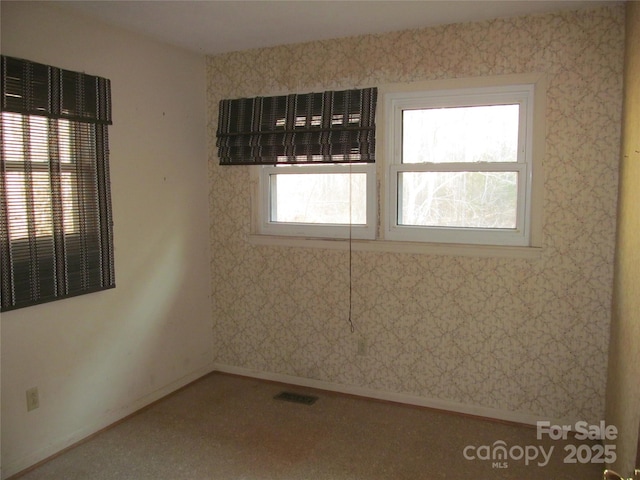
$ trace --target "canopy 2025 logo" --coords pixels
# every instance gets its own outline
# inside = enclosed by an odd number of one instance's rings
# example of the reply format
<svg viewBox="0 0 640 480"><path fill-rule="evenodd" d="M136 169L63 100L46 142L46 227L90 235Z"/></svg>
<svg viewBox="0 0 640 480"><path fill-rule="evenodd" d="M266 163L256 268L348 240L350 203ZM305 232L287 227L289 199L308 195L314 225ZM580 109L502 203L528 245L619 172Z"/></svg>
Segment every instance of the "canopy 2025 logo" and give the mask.
<svg viewBox="0 0 640 480"><path fill-rule="evenodd" d="M538 421L536 425L536 439L541 440L547 438L554 440L568 440L570 431L574 440L581 441L590 441L579 445L569 444L564 446L564 463L597 463L602 464L615 462L616 458L615 445L607 444L606 441L616 439L618 434L617 428L602 421L596 425L592 425L585 421L579 421L572 425L554 425L547 421ZM540 467L547 466L555 450L554 444L547 448L542 445L518 445L508 446L504 440L498 440L489 445L468 445L463 450L464 459L471 460L491 461L492 468L508 468L510 461L523 462L527 466L535 464ZM600 440L604 443L593 443Z"/></svg>

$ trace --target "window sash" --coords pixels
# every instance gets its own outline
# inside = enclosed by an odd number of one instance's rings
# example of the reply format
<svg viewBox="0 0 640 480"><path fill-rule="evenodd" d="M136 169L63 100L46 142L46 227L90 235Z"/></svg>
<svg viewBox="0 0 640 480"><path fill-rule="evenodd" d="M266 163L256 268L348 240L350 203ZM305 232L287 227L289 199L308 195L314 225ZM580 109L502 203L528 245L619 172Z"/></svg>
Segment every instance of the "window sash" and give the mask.
<svg viewBox="0 0 640 480"><path fill-rule="evenodd" d="M393 200L392 205L395 209L392 213L393 222L390 226L388 238L393 240L416 241L424 241L440 243L460 243L510 245L526 245L526 233L528 229L526 210L527 200L525 194L529 170L526 164L506 163L483 163L481 164L410 164L394 165L390 167L390 196ZM511 172L517 174L517 199L515 228L491 228L469 227L427 226L406 224L402 222L401 181L401 174L416 172L479 172L483 173L496 172Z"/></svg>
<svg viewBox="0 0 640 480"><path fill-rule="evenodd" d="M517 147L522 144L522 132L518 127L523 121L523 107L520 102L500 104L443 107L414 108L402 110L402 163L467 163L486 162L495 163L523 161L523 150ZM495 115L501 113L501 118Z"/></svg>
<svg viewBox="0 0 640 480"><path fill-rule="evenodd" d="M417 91L386 94L386 111L389 112L387 125L388 133L387 138L391 139L388 160L389 164L398 164L403 163L403 143L402 132L403 112L407 110L430 109L457 107L476 107L500 105L519 105L519 121L517 163L529 163L530 159L525 157L526 152L531 149L531 132L533 120L533 101L534 85L506 85L498 87L485 87L455 90L449 90Z"/></svg>
<svg viewBox="0 0 640 480"><path fill-rule="evenodd" d="M268 166L260 167L259 180L259 224L258 229L260 234L319 238L348 238L371 239L375 238L376 210L376 197L375 164L351 164L349 165L312 165ZM274 195L271 179L272 175L291 175L289 174L306 175L331 174L366 175L366 193L365 191L366 219L365 224L339 223L302 223L274 221L273 214L275 210L273 201Z"/></svg>

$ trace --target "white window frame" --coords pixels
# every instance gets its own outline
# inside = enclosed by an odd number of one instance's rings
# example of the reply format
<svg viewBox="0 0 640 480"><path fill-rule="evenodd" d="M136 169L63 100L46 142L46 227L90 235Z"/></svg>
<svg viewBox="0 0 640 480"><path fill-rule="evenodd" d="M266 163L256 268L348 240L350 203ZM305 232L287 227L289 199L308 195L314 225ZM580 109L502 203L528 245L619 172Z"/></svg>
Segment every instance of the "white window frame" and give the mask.
<svg viewBox="0 0 640 480"><path fill-rule="evenodd" d="M385 112L386 162L386 203L384 223L385 227L384 236L385 240L435 243L509 246L532 246L532 200L534 181L534 146L535 82L528 83L441 89L417 89L383 94ZM400 224L398 220L398 194L400 173L422 171L513 171L518 173L518 196L516 229L507 229L412 226ZM409 109L516 104L520 105L518 152L517 162L485 163L402 163L402 112Z"/></svg>
<svg viewBox="0 0 640 480"><path fill-rule="evenodd" d="M259 212L257 221L258 227L258 233L266 235L301 237L305 238L360 239L374 239L376 235L377 202L375 162L365 164L318 164L278 165L258 167L258 197L257 208ZM362 225L338 224L318 224L278 222L272 221L272 202L270 176L274 174L282 175L291 174L331 174L333 173L366 174L366 224Z"/></svg>

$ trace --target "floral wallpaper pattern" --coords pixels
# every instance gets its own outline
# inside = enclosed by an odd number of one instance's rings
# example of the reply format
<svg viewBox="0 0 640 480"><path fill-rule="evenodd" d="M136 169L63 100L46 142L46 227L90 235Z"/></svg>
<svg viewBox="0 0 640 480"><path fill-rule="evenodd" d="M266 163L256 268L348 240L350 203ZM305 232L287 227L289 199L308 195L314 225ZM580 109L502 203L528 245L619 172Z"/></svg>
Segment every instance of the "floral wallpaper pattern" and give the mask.
<svg viewBox="0 0 640 480"><path fill-rule="evenodd" d="M208 58L208 105L212 296L216 363L391 392L403 393L549 418L582 419L593 422L603 417L612 288L623 69L624 7L618 3L593 9L453 25L236 52ZM349 325L349 255L346 251L253 245L248 242L251 217L249 167L219 167L215 143L219 99L416 81L545 71L548 77L544 182L543 253L538 259L486 258L353 251L353 334ZM367 339L367 355L358 355L358 338Z"/></svg>

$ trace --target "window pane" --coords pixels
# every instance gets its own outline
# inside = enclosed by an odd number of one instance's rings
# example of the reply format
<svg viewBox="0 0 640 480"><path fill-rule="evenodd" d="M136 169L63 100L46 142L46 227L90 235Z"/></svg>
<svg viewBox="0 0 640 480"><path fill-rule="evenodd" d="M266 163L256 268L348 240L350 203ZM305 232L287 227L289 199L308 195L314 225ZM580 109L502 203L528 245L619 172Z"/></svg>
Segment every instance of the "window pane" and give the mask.
<svg viewBox="0 0 640 480"><path fill-rule="evenodd" d="M24 137L23 128L22 115L8 112L1 112L2 126L2 131L3 153L4 157L7 162L20 162L24 161L23 142Z"/></svg>
<svg viewBox="0 0 640 480"><path fill-rule="evenodd" d="M37 162L48 163L50 159L49 156L49 147L48 143L49 139L49 122L47 118L35 116L29 116L29 141L30 155L29 160L32 162Z"/></svg>
<svg viewBox="0 0 640 480"><path fill-rule="evenodd" d="M366 174L362 173L332 174L276 174L270 175L270 183L272 191L271 221L276 222L321 224L347 224L351 223L361 225L366 224Z"/></svg>
<svg viewBox="0 0 640 480"><path fill-rule="evenodd" d="M71 122L62 119L58 121L58 135L59 139L58 143L60 162L68 164L72 162L71 134Z"/></svg>
<svg viewBox="0 0 640 480"><path fill-rule="evenodd" d="M402 163L488 162L517 162L519 115L519 104L512 105L500 105L465 107L420 109L403 111L403 148Z"/></svg>
<svg viewBox="0 0 640 480"><path fill-rule="evenodd" d="M7 204L8 221L10 240L21 239L28 238L27 204L26 200L24 174L15 172L7 172L5 175L5 181Z"/></svg>
<svg viewBox="0 0 640 480"><path fill-rule="evenodd" d="M511 229L516 228L517 212L517 190L518 172L401 172L399 176L399 202L398 223L402 225L444 227L492 228Z"/></svg>
<svg viewBox="0 0 640 480"><path fill-rule="evenodd" d="M25 239L29 237L29 230L28 201L32 202L33 209L32 218L33 235L37 237L52 235L53 228L52 219L52 210L49 173L36 171L31 173L30 180L32 194L30 200L28 197L25 178L25 174L20 172L7 172L5 178L7 204L9 235L10 240Z"/></svg>
<svg viewBox="0 0 640 480"><path fill-rule="evenodd" d="M67 234L78 233L78 215L77 213L80 209L78 203L78 194L76 188L76 175L69 172L61 172L60 178L61 186L62 209L63 219L63 225L64 233Z"/></svg>
<svg viewBox="0 0 640 480"><path fill-rule="evenodd" d="M52 236L53 230L52 203L50 177L48 172L32 172L32 180L34 216L35 224L35 234L37 237L44 236Z"/></svg>

